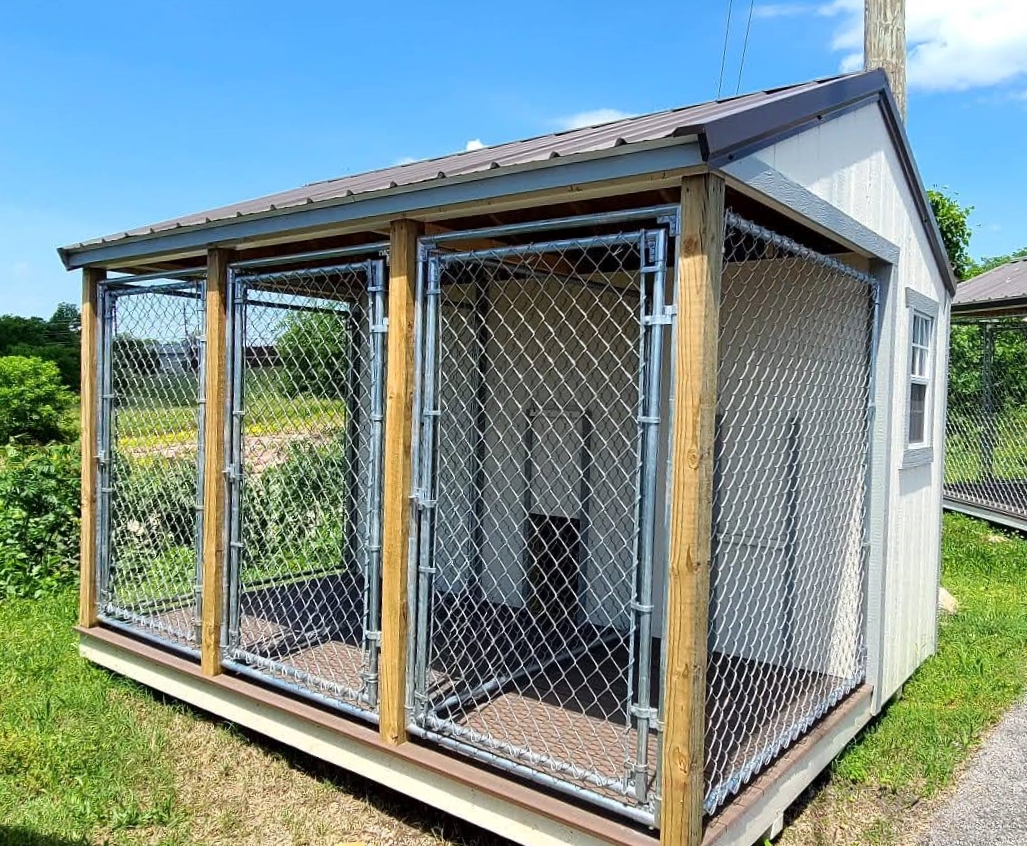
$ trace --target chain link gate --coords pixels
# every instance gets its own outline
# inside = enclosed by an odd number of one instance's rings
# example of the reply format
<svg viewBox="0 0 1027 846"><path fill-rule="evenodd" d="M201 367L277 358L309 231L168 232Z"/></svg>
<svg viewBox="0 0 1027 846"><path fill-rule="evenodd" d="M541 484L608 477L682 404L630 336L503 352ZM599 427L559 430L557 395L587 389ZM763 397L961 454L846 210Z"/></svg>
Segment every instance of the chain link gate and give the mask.
<svg viewBox="0 0 1027 846"><path fill-rule="evenodd" d="M652 210L506 227L422 239L418 284L415 412L416 596L411 694L412 734L652 825L654 820L658 735L659 640L653 617L655 544L663 526L658 505L664 393L664 356L669 357L671 311L665 305L669 230ZM547 230L584 228L605 233L541 240ZM454 252L448 244L470 239L485 248ZM651 228L626 230L621 222L632 219Z"/></svg>
<svg viewBox="0 0 1027 846"><path fill-rule="evenodd" d="M711 814L866 678L865 587L868 542L869 458L877 316L877 283L872 277L727 212L721 310L707 702L705 811Z"/></svg>
<svg viewBox="0 0 1027 846"><path fill-rule="evenodd" d="M946 504L958 508L968 506L976 512L1027 528L1027 327L1022 316L962 320L951 327L950 342L944 493Z"/></svg>
<svg viewBox="0 0 1027 846"><path fill-rule="evenodd" d="M200 270L196 279L175 280L149 275L113 279L100 284L98 296L102 319L98 355L99 416L97 431L97 567L99 617L106 623L168 646L195 654L199 644L199 604L202 530L204 367L204 279Z"/></svg>
<svg viewBox="0 0 1027 846"><path fill-rule="evenodd" d="M239 265L233 269L230 290L232 322L230 379L228 612L225 620L226 666L360 717L377 719L381 556L381 495L385 360L384 260L372 258L291 271Z"/></svg>

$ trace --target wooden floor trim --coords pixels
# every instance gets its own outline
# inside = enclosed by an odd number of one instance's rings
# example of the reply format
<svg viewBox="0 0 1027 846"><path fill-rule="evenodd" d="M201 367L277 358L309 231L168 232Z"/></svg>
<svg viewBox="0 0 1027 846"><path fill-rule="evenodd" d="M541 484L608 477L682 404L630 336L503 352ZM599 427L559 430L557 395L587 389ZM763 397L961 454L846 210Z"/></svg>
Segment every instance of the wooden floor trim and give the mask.
<svg viewBox="0 0 1027 846"><path fill-rule="evenodd" d="M657 835L585 809L482 767L413 742L397 746L384 744L374 728L229 674L203 677L198 663L101 626L79 629L81 654L90 661L206 711L388 787L525 846L657 846ZM871 718L872 687L865 685L857 689L717 814L706 826L702 846L752 846Z"/></svg>
<svg viewBox="0 0 1027 846"><path fill-rule="evenodd" d="M702 846L751 846L766 835L787 809L872 718L873 687L865 684L856 689L721 810L706 826Z"/></svg>
<svg viewBox="0 0 1027 846"><path fill-rule="evenodd" d="M657 846L656 835L590 811L476 765L412 742L397 746L384 744L375 729L231 675L203 676L196 663L102 627L78 628L81 654L88 660L164 693L367 778L526 846L554 846L573 843L588 846Z"/></svg>

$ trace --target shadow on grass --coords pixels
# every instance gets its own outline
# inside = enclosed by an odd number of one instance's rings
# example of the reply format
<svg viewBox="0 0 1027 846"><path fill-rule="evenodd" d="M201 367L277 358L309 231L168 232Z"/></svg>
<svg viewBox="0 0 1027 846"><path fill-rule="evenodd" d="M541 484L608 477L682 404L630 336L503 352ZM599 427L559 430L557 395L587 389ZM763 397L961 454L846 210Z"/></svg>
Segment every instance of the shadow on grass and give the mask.
<svg viewBox="0 0 1027 846"><path fill-rule="evenodd" d="M417 801L390 788L342 769L264 735L225 720L218 716L136 682L128 682L137 695L225 731L239 739L262 749L266 754L282 760L293 770L324 783L372 806L377 810L420 832L459 846L508 846L509 841L422 802ZM28 842L28 846L72 846L72 842L42 840ZM111 679L124 683L127 679L104 669ZM1 837L0 846L10 846ZM91 846L83 840L81 846ZM20 841L12 840L11 846Z"/></svg>
<svg viewBox="0 0 1027 846"><path fill-rule="evenodd" d="M67 839L63 837L43 834L21 827L12 827L0 824L0 846L90 846L90 841L83 839Z"/></svg>

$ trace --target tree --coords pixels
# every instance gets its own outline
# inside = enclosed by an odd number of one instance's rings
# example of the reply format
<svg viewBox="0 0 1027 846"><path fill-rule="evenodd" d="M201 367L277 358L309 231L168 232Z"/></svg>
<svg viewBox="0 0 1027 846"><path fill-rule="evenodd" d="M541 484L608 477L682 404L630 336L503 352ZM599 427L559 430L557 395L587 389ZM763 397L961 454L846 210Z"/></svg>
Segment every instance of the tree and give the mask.
<svg viewBox="0 0 1027 846"><path fill-rule="evenodd" d="M32 443L46 443L61 440L64 434L62 423L73 401L72 393L62 384L59 370L53 362L34 357L6 356L0 358L0 409L4 410L0 418L0 443L6 444L11 439Z"/></svg>
<svg viewBox="0 0 1027 846"><path fill-rule="evenodd" d="M970 276L976 276L1020 258L1027 258L1027 245L1009 254L982 258L978 261L974 261L971 269Z"/></svg>
<svg viewBox="0 0 1027 846"><path fill-rule="evenodd" d="M970 256L969 246L972 233L968 220L973 210L972 206L963 207L953 198L936 189L932 189L927 192L946 250L950 264L958 281L962 281L972 276L973 262Z"/></svg>
<svg viewBox="0 0 1027 846"><path fill-rule="evenodd" d="M325 399L337 399L346 395L350 348L348 314L329 311L292 312L284 322L284 329L276 347L292 391Z"/></svg>
<svg viewBox="0 0 1027 846"><path fill-rule="evenodd" d="M0 315L0 356L13 356L35 357L54 362L57 366L64 384L72 390L77 390L79 382L80 354L80 313L77 307L68 303L60 303L49 320L36 317L27 318L14 315Z"/></svg>

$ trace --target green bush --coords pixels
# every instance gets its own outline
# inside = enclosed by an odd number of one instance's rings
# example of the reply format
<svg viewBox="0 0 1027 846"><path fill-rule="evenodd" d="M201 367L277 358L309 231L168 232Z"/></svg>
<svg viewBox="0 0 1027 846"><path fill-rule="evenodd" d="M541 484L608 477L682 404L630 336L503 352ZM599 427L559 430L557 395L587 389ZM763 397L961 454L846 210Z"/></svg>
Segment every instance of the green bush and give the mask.
<svg viewBox="0 0 1027 846"><path fill-rule="evenodd" d="M343 566L342 553L346 546L348 490L350 461L345 437L339 437L324 443L298 442L288 445L285 460L247 481L245 516L247 523L247 558L258 568L268 567L275 572L319 570L335 570Z"/></svg>
<svg viewBox="0 0 1027 846"><path fill-rule="evenodd" d="M80 510L79 453L76 447L68 445L38 447L10 444L2 450L0 462L0 596L41 596L76 581Z"/></svg>
<svg viewBox="0 0 1027 846"><path fill-rule="evenodd" d="M73 401L73 395L62 383L57 364L39 358L20 356L0 356L0 445L14 439L24 442L41 444L62 440L66 437L61 425Z"/></svg>

